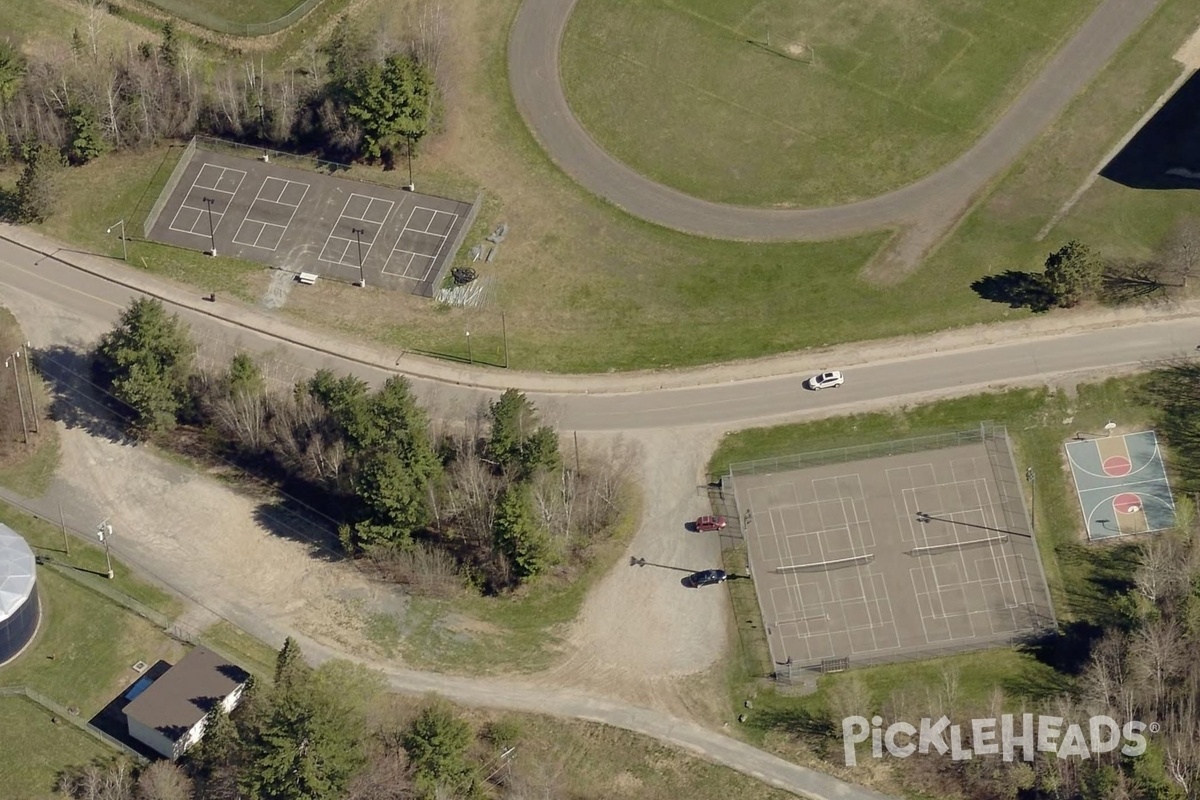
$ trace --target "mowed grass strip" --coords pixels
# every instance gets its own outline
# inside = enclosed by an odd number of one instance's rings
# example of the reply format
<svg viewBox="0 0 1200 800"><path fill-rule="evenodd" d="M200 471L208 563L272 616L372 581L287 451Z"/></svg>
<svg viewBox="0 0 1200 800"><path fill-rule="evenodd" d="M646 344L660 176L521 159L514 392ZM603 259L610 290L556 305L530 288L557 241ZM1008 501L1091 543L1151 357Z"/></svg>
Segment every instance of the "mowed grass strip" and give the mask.
<svg viewBox="0 0 1200 800"><path fill-rule="evenodd" d="M822 206L862 199L913 182L967 149L1100 0L1006 4L1002 10L983 0L848 0L834 4L815 0L657 0L580 0L569 23L562 54L564 84L573 110L596 139L612 154L652 178L700 197L737 204Z"/></svg>

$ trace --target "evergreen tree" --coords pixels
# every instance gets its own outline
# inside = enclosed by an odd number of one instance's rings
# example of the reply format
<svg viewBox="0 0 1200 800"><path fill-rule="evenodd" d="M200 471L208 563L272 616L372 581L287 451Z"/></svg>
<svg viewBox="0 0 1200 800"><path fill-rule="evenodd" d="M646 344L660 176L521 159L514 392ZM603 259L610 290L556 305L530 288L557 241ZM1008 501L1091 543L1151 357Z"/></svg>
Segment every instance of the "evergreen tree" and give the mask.
<svg viewBox="0 0 1200 800"><path fill-rule="evenodd" d="M290 692L298 690L310 674L311 670L305 662L299 645L290 635L285 641L277 656L274 675L274 687L277 692Z"/></svg>
<svg viewBox="0 0 1200 800"><path fill-rule="evenodd" d="M524 394L514 389L509 389L502 394L500 398L489 406L492 419L491 432L487 448L490 456L507 472L521 479L526 479L542 469L556 468L560 462L557 433L548 426L539 426L536 409Z"/></svg>
<svg viewBox="0 0 1200 800"><path fill-rule="evenodd" d="M362 671L327 665L314 672L305 672L300 680L288 679L288 673L296 675L294 660L279 670L281 681L271 691L265 708L247 742L248 763L241 774L241 789L254 800L335 800L341 797L348 781L364 764L365 713L366 699L379 696L380 686L364 684ZM285 662L284 651L299 659L299 649L285 646L280 655L281 662Z"/></svg>
<svg viewBox="0 0 1200 800"><path fill-rule="evenodd" d="M48 149L39 142L31 141L22 148L25 165L17 184L16 201L16 221L27 224L43 222L51 213L53 206L53 159Z"/></svg>
<svg viewBox="0 0 1200 800"><path fill-rule="evenodd" d="M425 136L430 126L434 85L431 73L416 59L407 55L390 55L381 63L368 64L357 72L349 84L347 113L348 117L358 123L363 132L363 154L368 158L380 158L384 151L392 151L401 139L411 146Z"/></svg>
<svg viewBox="0 0 1200 800"><path fill-rule="evenodd" d="M243 352L235 355L231 361L225 380L227 394L234 396L245 394L252 395L258 395L265 391L265 382L260 367L249 354Z"/></svg>
<svg viewBox="0 0 1200 800"><path fill-rule="evenodd" d="M18 47L6 39L0 37L0 104L7 102L15 96L26 71L26 62Z"/></svg>
<svg viewBox="0 0 1200 800"><path fill-rule="evenodd" d="M102 136L94 107L87 105L73 107L69 113L69 125L68 142L64 152L67 160L72 166L79 166L87 163L103 153L106 148L106 144Z"/></svg>
<svg viewBox="0 0 1200 800"><path fill-rule="evenodd" d="M175 68L178 63L178 45L176 32L174 24L169 20L163 24L162 31L163 38L159 50L160 56L164 64L170 68Z"/></svg>
<svg viewBox="0 0 1200 800"><path fill-rule="evenodd" d="M134 411L134 427L151 432L161 431L174 427L178 413L186 397L194 350L187 328L176 315L168 315L160 300L141 298L134 301L122 314L116 327L101 338L96 353L96 370L99 381L114 397Z"/></svg>
<svg viewBox="0 0 1200 800"><path fill-rule="evenodd" d="M496 547L511 558L516 575L522 579L535 576L543 572L551 563L551 548L548 534L535 520L528 484L518 482L510 485L503 493L497 503L494 525Z"/></svg>
<svg viewBox="0 0 1200 800"><path fill-rule="evenodd" d="M1076 240L1071 240L1046 258L1044 276L1046 285L1059 307L1070 307L1076 305L1093 291L1099 282L1102 265L1088 246Z"/></svg>
<svg viewBox="0 0 1200 800"><path fill-rule="evenodd" d="M441 786L462 794L471 794L476 790L474 770L467 757L468 750L475 738L469 724L455 714L447 704L439 700L427 704L412 722L403 742L417 785L431 795Z"/></svg>
<svg viewBox="0 0 1200 800"><path fill-rule="evenodd" d="M412 534L429 523L428 492L441 473L441 465L430 441L426 415L413 398L407 382L401 378L392 378L363 404L354 406L343 417L347 435L347 452L352 461L354 490L368 512L368 517L354 528L354 547L361 547L379 544L404 545L411 541Z"/></svg>

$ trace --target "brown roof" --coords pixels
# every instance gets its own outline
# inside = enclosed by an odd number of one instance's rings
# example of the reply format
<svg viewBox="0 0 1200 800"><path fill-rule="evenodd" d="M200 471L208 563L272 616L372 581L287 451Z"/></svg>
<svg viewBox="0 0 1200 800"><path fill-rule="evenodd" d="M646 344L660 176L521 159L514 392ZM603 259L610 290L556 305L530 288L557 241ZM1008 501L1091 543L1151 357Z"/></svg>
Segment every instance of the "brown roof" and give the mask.
<svg viewBox="0 0 1200 800"><path fill-rule="evenodd" d="M194 726L212 708L248 679L248 673L204 647L197 646L125 707L124 714L159 732L175 742Z"/></svg>

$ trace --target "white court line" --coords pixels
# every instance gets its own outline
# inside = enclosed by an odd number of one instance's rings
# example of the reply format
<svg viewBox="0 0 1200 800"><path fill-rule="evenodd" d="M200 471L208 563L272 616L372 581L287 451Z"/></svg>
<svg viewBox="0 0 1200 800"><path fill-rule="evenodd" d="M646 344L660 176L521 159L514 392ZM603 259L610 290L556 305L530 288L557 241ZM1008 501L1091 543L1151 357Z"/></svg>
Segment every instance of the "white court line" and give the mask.
<svg viewBox="0 0 1200 800"><path fill-rule="evenodd" d="M233 242L271 251L276 251L292 221L299 207L303 202L311 185L306 183L268 176L259 189L254 200L233 238ZM251 217L255 205L261 198L262 191L270 180L282 181L286 184L280 194L280 198L291 185L303 186L304 190L300 199L296 204L286 203L279 200L263 200L271 203L291 207L292 211L286 224L273 223ZM275 246L268 248L257 244L268 226L282 228L283 232ZM247 222L255 223L263 226L253 243L242 241L238 238Z"/></svg>
<svg viewBox="0 0 1200 800"><path fill-rule="evenodd" d="M190 193L192 189L200 189L206 192L214 192L233 195L240 189L241 184L247 173L242 170L231 168L209 163L205 163L197 174L190 189L185 193L185 197ZM200 178L208 168L221 170L221 174L217 177L217 182L223 179L226 173L235 173L239 175L237 185L232 191L219 189L214 186L201 186L198 182Z"/></svg>
<svg viewBox="0 0 1200 800"><path fill-rule="evenodd" d="M458 219L459 214L415 205L410 212L409 216L395 242L383 269L384 273L398 278L417 281L425 281L438 262ZM410 231L440 238L442 241L434 254L418 253L401 249L399 245L405 233ZM406 273L409 268L415 259L411 257L400 274L389 271L388 267L392 257L398 252L413 256L417 256L430 259L430 263L421 277L410 276ZM446 235L433 233L429 229L439 214L450 215L453 219ZM414 215L419 210L431 212L432 216L424 229L412 228L410 224Z"/></svg>
<svg viewBox="0 0 1200 800"><path fill-rule="evenodd" d="M333 239L358 245L358 240L335 235L334 231L338 230L338 225L343 218L356 220L362 222L369 222L375 225L382 225L373 221L350 216L345 214L346 209L354 197L361 197L373 200L379 200L365 195L360 195L352 193L347 199L338 217L326 238L321 251L322 254ZM345 262L346 254L350 252L349 246L343 249L342 256L337 260L327 259L318 254L318 260L339 265L359 266L358 259L350 262ZM365 263L378 236L377 232L369 242L365 242L365 251L362 256L361 262ZM385 200L379 202L391 202Z"/></svg>
<svg viewBox="0 0 1200 800"><path fill-rule="evenodd" d="M208 209L202 209L191 206L185 204L181 204L169 226L169 230L187 234L211 238L215 235L215 231L219 226L225 212L211 212L215 220L213 223L211 231L204 230L200 231L195 230L195 224L199 223L201 219L205 219L208 213ZM184 209L197 212L198 216L192 227L187 229L175 227L175 223L181 213Z"/></svg>
<svg viewBox="0 0 1200 800"><path fill-rule="evenodd" d="M392 201L367 195L352 193L343 208L343 213L339 215L340 218L351 219L362 222L367 222L382 227L386 222L391 213L392 209L396 204ZM366 211L368 213L375 202L385 203L388 205L388 209L384 216L382 221L379 221L365 217L357 217L350 215L344 213L350 202L354 197L360 197L369 201Z"/></svg>
<svg viewBox="0 0 1200 800"><path fill-rule="evenodd" d="M1007 556L1003 549L1003 543L997 542L988 545L988 550L995 562L998 580L1007 577L1007 582L1012 586L1013 580L1009 567ZM981 496L978 484L976 488L977 499L982 505L985 495L988 503L984 510L985 524L990 524L993 529L1000 529L999 522L996 512L996 506L993 502L989 485L983 480L983 494ZM1005 605L1006 609L1014 608L1020 605L1014 589L1011 605L1009 601L1009 597L1005 596ZM999 567L1003 563L1004 567L1003 572ZM987 519L989 510L991 518Z"/></svg>

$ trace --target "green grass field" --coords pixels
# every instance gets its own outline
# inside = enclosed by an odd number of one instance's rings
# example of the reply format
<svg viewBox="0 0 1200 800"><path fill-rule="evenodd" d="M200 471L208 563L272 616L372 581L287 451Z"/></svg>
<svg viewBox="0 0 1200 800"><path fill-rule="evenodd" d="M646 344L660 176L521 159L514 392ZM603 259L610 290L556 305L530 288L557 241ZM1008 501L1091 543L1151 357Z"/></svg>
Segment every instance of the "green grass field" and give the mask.
<svg viewBox="0 0 1200 800"><path fill-rule="evenodd" d="M718 201L763 205L829 205L872 196L913 181L950 161L979 136L1056 48L1099 2L1095 0L1004 3L1002 8L985 0L850 0L834 3L811 0L582 0L573 13L564 42L562 68L570 105L597 141L617 157L647 175L686 192Z"/></svg>
<svg viewBox="0 0 1200 800"><path fill-rule="evenodd" d="M65 768L112 755L111 750L66 722L53 722L49 712L25 697L0 697L0 731L4 732L4 745L0 750L0 774L3 778L3 792L6 800L43 800L54 796L54 783L57 773Z"/></svg>

